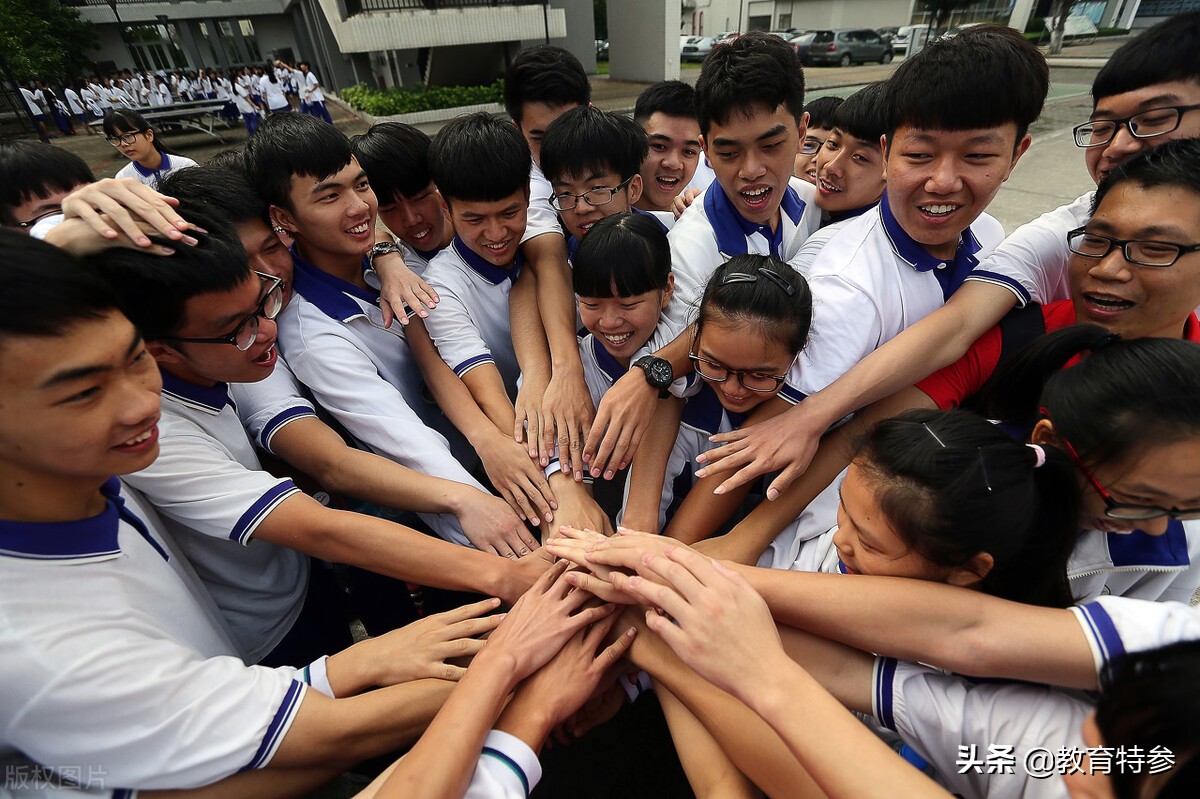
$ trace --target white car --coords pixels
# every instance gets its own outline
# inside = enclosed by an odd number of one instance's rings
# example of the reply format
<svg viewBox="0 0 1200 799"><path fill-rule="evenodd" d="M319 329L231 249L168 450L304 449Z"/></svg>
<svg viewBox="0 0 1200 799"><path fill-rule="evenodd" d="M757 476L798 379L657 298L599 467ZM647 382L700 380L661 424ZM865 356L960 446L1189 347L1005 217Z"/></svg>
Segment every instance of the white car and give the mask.
<svg viewBox="0 0 1200 799"><path fill-rule="evenodd" d="M693 61L699 62L703 60L711 50L715 40L711 37L697 37L686 37L686 39L681 45L681 50L680 57L682 62Z"/></svg>

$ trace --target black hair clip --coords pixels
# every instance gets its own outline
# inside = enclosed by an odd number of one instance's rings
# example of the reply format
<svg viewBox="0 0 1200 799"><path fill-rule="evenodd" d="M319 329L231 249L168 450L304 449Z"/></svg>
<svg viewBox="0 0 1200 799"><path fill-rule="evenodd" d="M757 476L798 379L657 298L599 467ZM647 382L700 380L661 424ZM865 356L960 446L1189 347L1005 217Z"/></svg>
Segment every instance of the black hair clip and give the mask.
<svg viewBox="0 0 1200 799"><path fill-rule="evenodd" d="M760 266L755 273L735 273L727 275L720 281L719 286L737 283L756 283L760 276L777 286L790 297L795 295L795 287L787 281L785 277L776 272Z"/></svg>

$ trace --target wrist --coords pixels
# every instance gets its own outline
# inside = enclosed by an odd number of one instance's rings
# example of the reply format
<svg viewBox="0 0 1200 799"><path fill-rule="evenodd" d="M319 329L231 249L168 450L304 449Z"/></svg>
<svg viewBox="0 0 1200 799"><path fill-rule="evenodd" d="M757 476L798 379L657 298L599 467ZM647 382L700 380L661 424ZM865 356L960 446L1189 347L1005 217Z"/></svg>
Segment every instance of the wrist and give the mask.
<svg viewBox="0 0 1200 799"><path fill-rule="evenodd" d="M375 668L374 657L375 652L374 639L367 639L326 658L326 673L328 681L336 697L354 696L379 684L380 672Z"/></svg>

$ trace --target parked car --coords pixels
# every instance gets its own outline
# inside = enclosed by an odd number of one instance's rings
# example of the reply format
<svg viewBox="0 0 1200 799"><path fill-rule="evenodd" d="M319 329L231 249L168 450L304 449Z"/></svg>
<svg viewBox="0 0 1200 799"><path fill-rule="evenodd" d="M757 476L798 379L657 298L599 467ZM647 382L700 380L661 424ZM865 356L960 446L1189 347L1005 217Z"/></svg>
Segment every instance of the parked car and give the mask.
<svg viewBox="0 0 1200 799"><path fill-rule="evenodd" d="M802 64L808 64L808 51L816 35L816 31L807 31L791 38L788 42L793 48Z"/></svg>
<svg viewBox="0 0 1200 799"><path fill-rule="evenodd" d="M597 61L607 61L609 56L609 40L595 40L596 55Z"/></svg>
<svg viewBox="0 0 1200 799"><path fill-rule="evenodd" d="M811 31L812 38L807 47L797 51L805 65L838 65L843 66L870 61L877 61L882 64L890 63L893 57L893 48L872 29L844 29L830 30Z"/></svg>
<svg viewBox="0 0 1200 799"><path fill-rule="evenodd" d="M914 30L927 27L923 25L906 25L898 28L896 33L890 43L895 53L906 53Z"/></svg>
<svg viewBox="0 0 1200 799"><path fill-rule="evenodd" d="M681 48L680 59L685 62L692 61L698 62L703 61L704 57L708 55L714 44L714 39L711 37L700 37L687 37Z"/></svg>
<svg viewBox="0 0 1200 799"><path fill-rule="evenodd" d="M877 28L876 32L885 42L892 42L899 31L899 26L884 26L886 27Z"/></svg>
<svg viewBox="0 0 1200 799"><path fill-rule="evenodd" d="M713 38L715 42L729 41L737 38L741 36L741 32L734 32L724 32L719 34Z"/></svg>

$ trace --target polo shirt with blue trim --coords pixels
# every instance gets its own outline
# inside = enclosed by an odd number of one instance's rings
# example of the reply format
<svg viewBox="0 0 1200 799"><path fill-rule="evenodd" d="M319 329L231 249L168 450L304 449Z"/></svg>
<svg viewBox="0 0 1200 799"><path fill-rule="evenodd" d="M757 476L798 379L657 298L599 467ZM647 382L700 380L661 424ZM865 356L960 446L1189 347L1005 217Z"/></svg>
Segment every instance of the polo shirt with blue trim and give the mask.
<svg viewBox="0 0 1200 799"><path fill-rule="evenodd" d="M323 271L293 253L295 295L278 317L278 345L292 372L324 410L331 414L359 446L424 474L459 482L484 490L468 469L478 458L442 412L425 386L420 368L398 323L383 328L378 289L364 289ZM421 514L421 518L443 539L466 545L470 544L455 517L447 514ZM369 286L378 282L369 270L363 274Z"/></svg>
<svg viewBox="0 0 1200 799"><path fill-rule="evenodd" d="M473 251L457 235L451 244L434 258L424 276L427 283L438 293L440 300L437 308L424 322L443 360L460 378L473 369L490 363L496 367L511 398L515 397L520 370L512 340L509 297L513 284L521 271L522 261L519 253L511 268L497 267Z"/></svg>
<svg viewBox="0 0 1200 799"><path fill-rule="evenodd" d="M247 667L241 659L215 605L178 545L145 499L113 478L103 488L104 508L93 518L57 523L0 522L0 644L5 654L0 660L0 762L27 770L7 774L33 773L33 761L58 769L57 776L81 780L86 788L110 790L117 786L140 789L193 788L269 762L293 720L306 688L294 679L296 670Z"/></svg>
<svg viewBox="0 0 1200 799"><path fill-rule="evenodd" d="M1103 595L1119 596L1155 601L1172 601L1189 602L1200 585L1200 570L1193 566L1200 558L1200 521L1170 520L1163 535L1152 535L1140 530L1123 533L1094 530L1082 531L1068 561L1067 570L1072 594L1076 602L1085 602Z"/></svg>
<svg viewBox="0 0 1200 799"><path fill-rule="evenodd" d="M296 378L283 357L279 355L274 369L268 377L258 382L234 384L229 387L229 395L241 422L253 441L263 450L274 453L272 443L274 435L290 423L303 418L316 418L316 413L307 391Z"/></svg>
<svg viewBox="0 0 1200 799"><path fill-rule="evenodd" d="M146 169L136 162L132 161L116 173L116 178L133 178L157 191L162 180L171 174L185 168L196 166L197 162L185 156L174 154L162 153L162 161L158 169L152 170Z"/></svg>
<svg viewBox="0 0 1200 799"><path fill-rule="evenodd" d="M755 224L743 218L716 182L683 213L668 235L672 253L672 268L675 275L675 292L665 311L663 320L651 341L651 350L657 350L679 336L693 320L705 287L716 270L732 256L750 253L775 256L791 264L807 238L819 228L821 212L815 201L815 187L799 178L792 178L781 199L779 228L773 233L768 226Z"/></svg>
<svg viewBox="0 0 1200 799"><path fill-rule="evenodd" d="M813 296L813 314L809 340L791 370L781 397L793 403L828 386L867 355L939 307L958 288L969 273L1003 240L1003 228L997 220L983 213L962 234L953 259L939 259L931 255L902 228L891 213L887 192L876 209L857 217L834 235L814 258L807 276Z"/></svg>
<svg viewBox="0 0 1200 799"><path fill-rule="evenodd" d="M263 471L254 447L234 408L224 383L209 387L195 385L163 371L162 417L159 423L160 455L151 466L126 478L164 516L164 523L200 576L223 615L247 663L256 663L283 639L300 612L307 589L309 561L305 554L251 538L259 524L287 498L300 491L291 480L277 478Z"/></svg>

